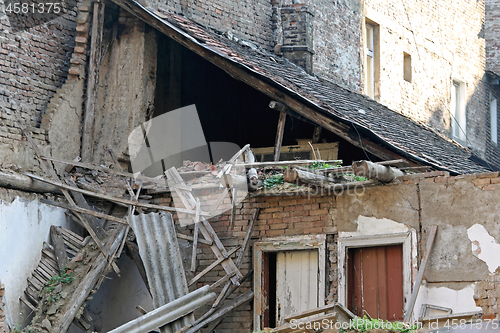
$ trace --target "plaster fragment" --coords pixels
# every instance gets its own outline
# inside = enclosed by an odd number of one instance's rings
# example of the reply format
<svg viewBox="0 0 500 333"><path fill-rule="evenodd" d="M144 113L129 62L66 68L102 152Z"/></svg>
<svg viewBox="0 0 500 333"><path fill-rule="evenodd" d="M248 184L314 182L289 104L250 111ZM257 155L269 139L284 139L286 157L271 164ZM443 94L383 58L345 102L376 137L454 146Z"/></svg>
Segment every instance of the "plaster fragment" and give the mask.
<svg viewBox="0 0 500 333"><path fill-rule="evenodd" d="M486 263L491 274L500 266L500 256L497 254L500 253L500 246L494 237L491 236L483 225L475 224L467 230L468 237L471 242L471 247L473 255Z"/></svg>

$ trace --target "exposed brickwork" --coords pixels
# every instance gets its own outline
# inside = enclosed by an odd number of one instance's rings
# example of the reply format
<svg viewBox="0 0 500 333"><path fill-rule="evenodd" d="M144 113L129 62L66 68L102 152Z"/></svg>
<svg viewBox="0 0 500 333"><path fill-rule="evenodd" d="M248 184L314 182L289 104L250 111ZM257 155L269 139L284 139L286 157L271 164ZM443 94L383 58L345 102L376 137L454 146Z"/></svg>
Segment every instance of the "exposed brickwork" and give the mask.
<svg viewBox="0 0 500 333"><path fill-rule="evenodd" d="M500 31L500 0L485 0L485 35L484 35L486 46L486 68L496 73L500 73L500 42L498 38Z"/></svg>
<svg viewBox="0 0 500 333"><path fill-rule="evenodd" d="M54 114L57 110L67 94L73 89L76 81L85 77L85 70L87 55L87 42L89 39L89 33L91 17L89 14L91 14L90 9L93 8L90 1L85 1L80 5L78 7L78 13L76 30L77 34L75 38L75 45L72 56L70 60L70 67L68 71L68 77L64 84L61 88L56 90L56 92L52 97L46 108L45 114L43 115L40 128L48 130L50 127L50 122Z"/></svg>
<svg viewBox="0 0 500 333"><path fill-rule="evenodd" d="M312 75L313 69L313 19L314 15L309 11L307 7L300 4L281 8L281 20L283 32L283 43L281 50L284 56L294 63L303 68Z"/></svg>
<svg viewBox="0 0 500 333"><path fill-rule="evenodd" d="M482 308L483 314L483 319L500 319L500 273L494 273L489 276L487 280L476 283L475 287L474 298L476 305Z"/></svg>
<svg viewBox="0 0 500 333"><path fill-rule="evenodd" d="M69 60L75 44L74 39L76 35L76 7L71 9L61 17L43 25L30 28L26 31L14 32L6 15L0 17L0 87L0 105L2 109L0 120L11 120L10 117L17 115L24 119L31 126L38 127L49 100L66 79L69 67ZM18 136L14 135L8 137L13 140L19 140ZM2 128L9 126L2 123ZM1 5L3 13L3 1Z"/></svg>
<svg viewBox="0 0 500 333"><path fill-rule="evenodd" d="M207 27L223 32L229 32L237 38L253 42L270 51L274 45L272 41L271 19L272 9L270 1L243 0L183 0L167 1L147 0L150 5L160 7L176 13L182 13L187 17Z"/></svg>
<svg viewBox="0 0 500 333"><path fill-rule="evenodd" d="M5 304L3 301L3 297L5 293L5 287L4 285L0 283L0 333L6 333L7 329L5 322L6 315L5 308Z"/></svg>
<svg viewBox="0 0 500 333"><path fill-rule="evenodd" d="M339 228L345 228L345 221L341 222L345 215L351 208L343 206L345 202L341 197L353 195L347 191L331 195L299 195L293 193L270 196L247 197L244 201L236 206L234 226L230 227L230 210L209 221L227 249L241 245L254 209L258 206L261 210L255 225L250 244L272 237L282 237L313 234L326 234L326 276L327 280L326 293L326 303L338 301L338 252L337 245ZM435 193L454 191L450 188L457 182L457 195L468 188L463 185L482 187L485 191L491 186L500 184L500 173L493 172L455 176L450 176L448 172L440 171L408 175L392 183L385 185L374 185L375 189L359 192L361 196L357 199L368 206L372 205L376 197L385 190L403 191L403 189L414 188L416 192L418 187L409 187L404 184L421 184L421 188L427 184L433 184L437 189ZM485 280L477 280L475 296L476 303L483 308L485 319L498 318L500 307L498 303L500 279L496 273ZM237 309L224 319L217 329L221 332L248 332L252 330L253 314L253 303L247 303ZM195 272L200 272L217 259L208 246L199 243L197 256L198 266ZM199 281L196 287L214 283L225 275L220 264ZM252 259L252 247L245 255L241 269L242 274L246 274L255 264ZM196 195L212 196L202 208L209 211L209 206L214 204L217 196L208 190L194 191ZM159 195L153 201L158 204L172 205L173 201L169 195ZM234 298L253 286L249 280L229 298ZM191 235L195 226L191 225L177 228L180 232ZM225 200L221 204L226 210L231 208L229 200ZM182 214L173 214L177 223L179 218L192 218ZM196 312L198 317L208 310L208 306ZM500 187L490 189L500 191ZM220 286L215 291L220 293ZM377 186L382 192L377 192ZM368 209L365 214L370 214Z"/></svg>

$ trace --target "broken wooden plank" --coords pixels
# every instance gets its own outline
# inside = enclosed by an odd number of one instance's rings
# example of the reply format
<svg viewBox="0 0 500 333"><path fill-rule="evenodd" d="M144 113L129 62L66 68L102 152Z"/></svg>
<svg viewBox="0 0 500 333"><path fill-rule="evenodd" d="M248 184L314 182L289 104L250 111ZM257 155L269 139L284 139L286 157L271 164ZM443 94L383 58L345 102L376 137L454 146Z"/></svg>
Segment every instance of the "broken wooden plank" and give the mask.
<svg viewBox="0 0 500 333"><path fill-rule="evenodd" d="M40 202L51 205L70 210L81 213L83 213L97 217L107 220L119 223L128 225L128 222L124 219L116 217L95 211L96 210L90 210L86 209L76 206L75 207L71 206L61 203L42 198L41 197Z"/></svg>
<svg viewBox="0 0 500 333"><path fill-rule="evenodd" d="M245 236L239 253L235 264L238 268L242 265L244 255L249 245L249 243L253 230L254 224L257 219L260 212L260 208L256 208L249 222Z"/></svg>
<svg viewBox="0 0 500 333"><path fill-rule="evenodd" d="M199 228L202 234L207 241L212 241L213 243L211 246L212 251L218 259L222 258L227 257L227 250L226 252L223 246L222 247L225 252L225 256L220 249L215 240L212 236L207 230L204 223L202 223ZM242 276L238 269L234 263L231 259L221 262L226 273L229 274L233 272L233 271L237 272L237 275L231 278L232 283L237 285L239 284L238 279ZM221 246L220 240L214 232L216 238ZM202 221L208 224L208 221Z"/></svg>
<svg viewBox="0 0 500 333"><path fill-rule="evenodd" d="M286 113L284 112L280 112L278 123L276 136L274 150L274 160L275 162L279 161L280 156L283 137L286 118Z"/></svg>
<svg viewBox="0 0 500 333"><path fill-rule="evenodd" d="M83 304L94 287L94 286L100 277L104 272L104 270L107 265L106 257L108 257L109 253L113 253L120 245L125 233L125 228L118 235L118 236L110 241L111 245L110 250L105 256L101 252L92 266L92 268L76 289L68 302L71 305L65 313L62 313L60 319L55 323L53 323L54 333L65 333L68 329L80 308Z"/></svg>
<svg viewBox="0 0 500 333"><path fill-rule="evenodd" d="M253 227L256 220L260 212L260 208L256 208L248 225L244 240L236 261L235 264L238 269L240 268L243 261L244 255L248 247L250 238L253 231ZM230 283L227 283L223 288L221 292L214 303L212 307L214 308L218 306L223 300L229 296L229 294L226 295L230 287ZM231 293L234 291L232 289Z"/></svg>
<svg viewBox="0 0 500 333"><path fill-rule="evenodd" d="M237 273L233 272L230 274L228 274L211 285L212 290L213 289L217 287L223 283L228 281L228 280Z"/></svg>
<svg viewBox="0 0 500 333"><path fill-rule="evenodd" d="M23 296L22 296L18 299L27 306L32 312L36 312L36 308L32 305L30 301L29 301Z"/></svg>
<svg viewBox="0 0 500 333"><path fill-rule="evenodd" d="M209 317L200 323L193 327L187 330L186 333L195 333L204 326L209 324L221 318L241 305L246 303L252 300L254 295L252 290L248 290L248 291L242 294L229 302L216 311ZM209 330L210 333L213 330Z"/></svg>
<svg viewBox="0 0 500 333"><path fill-rule="evenodd" d="M51 226L50 231L51 238L54 246L57 263L60 270L63 270L66 266L68 262L68 258L66 252L66 247L63 240L61 233L60 228L55 226Z"/></svg>
<svg viewBox="0 0 500 333"><path fill-rule="evenodd" d="M229 252L227 256L218 259L212 263L201 272L194 277L188 284L188 286L190 286L197 282L202 277L209 272L218 265L224 261L229 259L231 255L235 253L240 247L241 246L237 246Z"/></svg>
<svg viewBox="0 0 500 333"><path fill-rule="evenodd" d="M106 233L102 227L100 221L96 217L92 215L88 215L87 220L89 224L95 233L99 238L99 239L103 239L106 235ZM70 191L72 195L79 207L89 210L94 210L88 203L87 201L81 193L73 191ZM64 180L69 185L74 187L78 187L75 182L72 178L69 177Z"/></svg>
<svg viewBox="0 0 500 333"><path fill-rule="evenodd" d="M253 168L274 167L278 167L298 165L313 165L314 163L337 164L342 164L342 160L293 160L289 161L267 162L240 163L235 163L234 166L239 166L247 168Z"/></svg>
<svg viewBox="0 0 500 333"><path fill-rule="evenodd" d="M36 144L32 138L30 133L26 131L26 129L18 117L17 122L23 133L26 137L34 150L36 155L40 160L40 164L43 170L49 175L50 175L54 182L46 179L42 180L46 183L50 182L54 185L60 187L65 197L68 201L71 206L76 206L76 204L71 196L67 190L63 186L52 165L46 160L42 159L43 155L39 148ZM86 218L79 213L75 213L75 214L92 237L96 243L102 253L105 254L104 250L98 236L94 232ZM113 264L113 268L119 276L119 270L117 266ZM32 180L35 176L39 180L44 178L32 175L28 175Z"/></svg>
<svg viewBox="0 0 500 333"><path fill-rule="evenodd" d="M71 186L61 183L52 181L45 178L41 177L28 173L26 173L29 177L51 184L58 186L63 189L75 191L86 195L110 201L127 205L133 205L145 208L154 209L171 212L177 212L189 214L196 214L195 210L191 210L179 208L175 208L164 206L139 202L134 201L115 197L103 194L101 194ZM202 216L209 216L208 212L201 211L200 214Z"/></svg>
<svg viewBox="0 0 500 333"><path fill-rule="evenodd" d="M199 226L199 222L195 222L194 230L193 235L194 235L193 240L192 254L191 261L191 272L195 272L196 270L196 264L197 246L198 242ZM199 203L199 199L197 202Z"/></svg>
<svg viewBox="0 0 500 333"><path fill-rule="evenodd" d="M194 237L187 235L179 233L177 233L177 238L178 238L194 242ZM212 241L208 241L204 239L198 238L197 242L200 243L208 245L212 245L213 243Z"/></svg>
<svg viewBox="0 0 500 333"><path fill-rule="evenodd" d="M90 163L70 161L58 158L52 157L43 156L42 159L44 160L56 162L80 167L92 170L102 171L111 174L149 182L164 186L168 185L164 179L160 179L144 176L139 173L135 174L123 171L112 169L104 166L100 166Z"/></svg>
<svg viewBox="0 0 500 333"><path fill-rule="evenodd" d="M410 322L411 317L418 293L423 277L428 261L436 234L437 230L437 226L432 224L428 238L426 249L420 265L418 273L414 284L413 289L405 316L404 317L404 322Z"/></svg>
<svg viewBox="0 0 500 333"><path fill-rule="evenodd" d="M82 157L83 161L88 162L92 160L94 143L94 131L97 97L97 89L99 77L99 70L101 59L101 47L103 32L105 4L101 2L94 2L91 38L88 72L85 109L82 140Z"/></svg>

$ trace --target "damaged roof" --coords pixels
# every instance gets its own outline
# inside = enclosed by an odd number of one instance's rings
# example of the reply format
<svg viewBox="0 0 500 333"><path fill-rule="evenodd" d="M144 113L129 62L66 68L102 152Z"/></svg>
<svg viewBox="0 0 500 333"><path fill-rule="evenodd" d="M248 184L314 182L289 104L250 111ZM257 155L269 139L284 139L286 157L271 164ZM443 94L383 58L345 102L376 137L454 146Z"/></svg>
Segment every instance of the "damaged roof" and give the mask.
<svg viewBox="0 0 500 333"><path fill-rule="evenodd" d="M350 91L335 84L308 74L302 69L286 59L261 49L249 43L232 41L205 28L186 17L145 7L133 0L112 0L114 2L181 44L227 72L231 76L248 84L256 89L288 106L292 111L318 124L340 136L349 142L383 159L406 158L418 164L429 165L437 169L459 174L491 171L491 167L468 150L425 125L416 122L363 95Z"/></svg>

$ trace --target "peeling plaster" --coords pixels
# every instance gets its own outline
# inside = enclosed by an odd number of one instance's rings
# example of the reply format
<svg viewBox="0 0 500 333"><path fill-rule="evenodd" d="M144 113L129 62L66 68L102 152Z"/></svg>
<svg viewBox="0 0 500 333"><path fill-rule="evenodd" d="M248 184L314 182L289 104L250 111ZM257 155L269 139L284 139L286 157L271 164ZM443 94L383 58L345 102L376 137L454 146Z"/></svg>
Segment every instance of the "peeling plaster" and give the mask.
<svg viewBox="0 0 500 333"><path fill-rule="evenodd" d="M374 217L369 217L360 215L356 221L357 225L357 232L341 232L339 236L343 237L365 235L375 235L388 234L401 233L409 231L409 227L402 223L397 222L386 218L379 219Z"/></svg>
<svg viewBox="0 0 500 333"><path fill-rule="evenodd" d="M483 225L475 224L467 230L467 234L472 246L472 252L474 256L486 263L491 274L500 266L500 256L498 255L500 252L500 246L494 237L492 237Z"/></svg>
<svg viewBox="0 0 500 333"><path fill-rule="evenodd" d="M427 304L444 307L451 308L454 314L470 312L481 312L481 307L476 306L474 299L474 293L475 283L470 284L461 289L457 290L445 287L435 287L429 286L424 282L420 288L414 309L414 320L420 313L422 304Z"/></svg>

